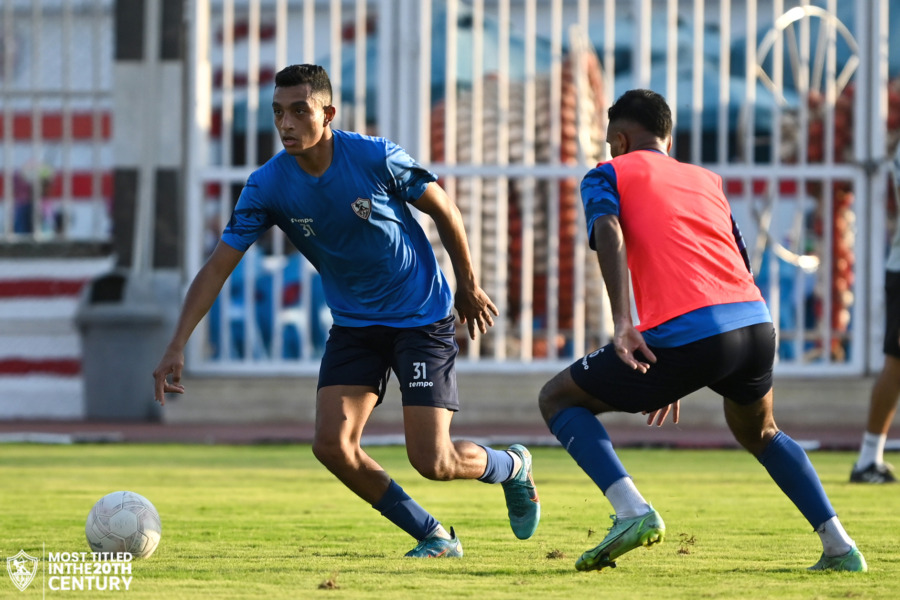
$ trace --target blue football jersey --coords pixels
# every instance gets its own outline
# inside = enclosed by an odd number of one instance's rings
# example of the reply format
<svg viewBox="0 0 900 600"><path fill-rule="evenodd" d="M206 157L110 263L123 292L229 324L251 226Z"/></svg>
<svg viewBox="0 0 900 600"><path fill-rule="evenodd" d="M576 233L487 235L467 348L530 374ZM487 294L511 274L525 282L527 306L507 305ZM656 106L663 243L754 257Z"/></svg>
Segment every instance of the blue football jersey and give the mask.
<svg viewBox="0 0 900 600"><path fill-rule="evenodd" d="M337 324L354 327L373 325L412 327L430 324L448 316L452 307L452 294L429 241L410 208L436 176L419 165L399 146L386 139L335 130L333 161L322 177L313 177L300 168L294 158L283 150L250 175L221 238L225 243L242 252L272 226L281 228L293 244L321 274L325 299Z"/></svg>

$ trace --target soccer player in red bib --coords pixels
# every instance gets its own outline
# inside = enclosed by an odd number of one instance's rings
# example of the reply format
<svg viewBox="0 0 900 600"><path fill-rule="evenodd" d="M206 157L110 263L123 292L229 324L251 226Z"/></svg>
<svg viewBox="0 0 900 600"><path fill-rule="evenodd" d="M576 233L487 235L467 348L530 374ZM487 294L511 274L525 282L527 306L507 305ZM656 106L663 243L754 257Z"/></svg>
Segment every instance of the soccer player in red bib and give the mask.
<svg viewBox="0 0 900 600"><path fill-rule="evenodd" d="M663 96L645 89L625 92L609 110L608 141L613 159L594 168L584 178L581 189L591 247L596 250L611 304L614 327L613 342L585 356L550 380L540 392L539 406L550 430L610 501L615 511L609 533L599 545L583 553L574 566L579 570L598 570L615 565L616 559L627 551L661 542L666 531L663 519L642 496L614 451L609 436L597 416L607 412L648 413L660 426L672 408L677 423L679 399L706 386L724 397L725 420L739 443L757 458L822 539L823 553L811 570L866 571L866 561L841 524L804 449L774 424L772 376L776 336L769 312L750 271L746 249L717 175L703 168L679 162L667 155L671 147L672 114ZM629 272L639 324L632 320Z"/></svg>

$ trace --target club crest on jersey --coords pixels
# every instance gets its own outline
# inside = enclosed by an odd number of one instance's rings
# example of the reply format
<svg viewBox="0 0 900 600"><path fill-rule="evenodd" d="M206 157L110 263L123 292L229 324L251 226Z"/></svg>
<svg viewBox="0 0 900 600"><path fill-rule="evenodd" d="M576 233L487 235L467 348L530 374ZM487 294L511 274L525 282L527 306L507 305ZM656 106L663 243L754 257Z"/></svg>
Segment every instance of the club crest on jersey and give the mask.
<svg viewBox="0 0 900 600"><path fill-rule="evenodd" d="M365 220L367 220L371 213L371 200L366 198L357 198L351 205L352 208L356 215Z"/></svg>

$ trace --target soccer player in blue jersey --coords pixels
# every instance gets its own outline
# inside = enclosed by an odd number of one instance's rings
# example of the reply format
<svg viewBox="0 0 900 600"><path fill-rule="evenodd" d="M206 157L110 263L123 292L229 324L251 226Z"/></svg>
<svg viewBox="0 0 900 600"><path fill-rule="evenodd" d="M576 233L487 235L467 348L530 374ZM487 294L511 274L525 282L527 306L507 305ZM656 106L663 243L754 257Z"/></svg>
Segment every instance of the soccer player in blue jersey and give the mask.
<svg viewBox="0 0 900 600"><path fill-rule="evenodd" d="M555 376L540 392L539 406L550 430L610 501L614 510L613 525L601 544L583 553L574 566L579 570L598 570L615 565L616 559L628 551L661 542L666 531L663 520L642 495L616 455L607 432L596 416L609 412L647 413L661 425L671 407L688 394L706 386L723 396L726 421L738 442L756 457L821 538L824 552L811 570L866 571L867 564L838 519L804 450L776 426L773 415L772 369L775 352L775 334L769 313L749 270L749 263L718 176L705 169L679 162L668 156L671 144L672 117L664 98L648 89L627 91L609 110L608 140L613 159L588 172L580 186L591 247L596 250L611 304L614 324L613 342L589 354ZM632 324L629 271L640 325Z"/></svg>
<svg viewBox="0 0 900 600"><path fill-rule="evenodd" d="M459 408L455 361L458 352L453 314L454 297L429 242L409 206L432 218L454 269L457 284L455 307L471 338L486 332L498 310L476 281L460 211L436 182L437 177L416 163L403 149L388 140L333 129L332 87L325 69L315 65L292 65L276 74L272 109L284 149L250 175L218 245L190 285L173 337L154 373L156 399L163 404L166 392L182 393L183 350L193 329L209 310L224 283L250 245L272 226L278 226L321 274L326 301L334 319L320 367L313 453L342 483L419 542L407 557L457 557L464 552L457 537L410 497L359 445L364 428L375 407L382 401L391 370L399 380L408 457L415 470L432 480L474 479L503 485L512 532L520 539L531 538L539 522L540 504L533 480L531 455L520 443L500 451L468 441L450 439L451 417Z"/></svg>

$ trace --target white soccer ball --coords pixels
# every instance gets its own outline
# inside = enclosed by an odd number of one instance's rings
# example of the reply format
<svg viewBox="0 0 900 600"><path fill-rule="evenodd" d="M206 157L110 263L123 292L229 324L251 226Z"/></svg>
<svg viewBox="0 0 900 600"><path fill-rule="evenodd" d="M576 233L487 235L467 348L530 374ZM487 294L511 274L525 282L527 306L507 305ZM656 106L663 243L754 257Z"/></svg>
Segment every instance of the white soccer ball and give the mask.
<svg viewBox="0 0 900 600"><path fill-rule="evenodd" d="M161 521L157 511L151 502L139 494L128 491L115 491L101 498L93 507L88 515L85 531L88 542L93 552L129 552L135 557L147 558L153 554L159 543L161 536Z"/></svg>

